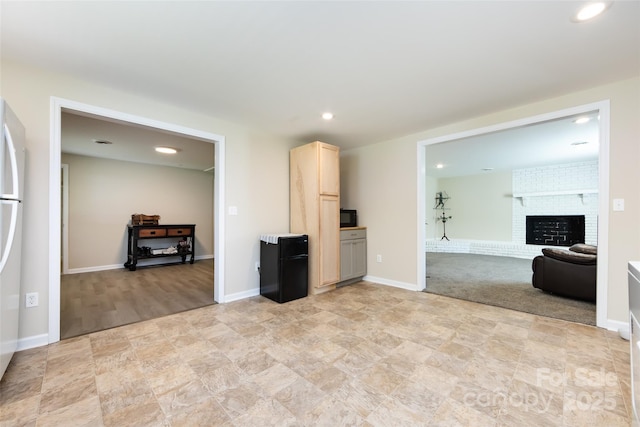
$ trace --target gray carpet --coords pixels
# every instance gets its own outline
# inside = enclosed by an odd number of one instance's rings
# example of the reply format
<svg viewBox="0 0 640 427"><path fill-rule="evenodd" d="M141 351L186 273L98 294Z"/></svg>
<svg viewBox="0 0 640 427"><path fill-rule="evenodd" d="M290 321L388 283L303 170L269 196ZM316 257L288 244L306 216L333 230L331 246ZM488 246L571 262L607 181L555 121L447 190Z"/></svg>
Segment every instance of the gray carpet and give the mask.
<svg viewBox="0 0 640 427"><path fill-rule="evenodd" d="M427 262L427 282L425 292L506 308L538 315L591 325L596 325L596 304L552 295L535 288L531 284L531 260L518 258L468 254L446 253L436 253L428 252L426 256Z"/></svg>

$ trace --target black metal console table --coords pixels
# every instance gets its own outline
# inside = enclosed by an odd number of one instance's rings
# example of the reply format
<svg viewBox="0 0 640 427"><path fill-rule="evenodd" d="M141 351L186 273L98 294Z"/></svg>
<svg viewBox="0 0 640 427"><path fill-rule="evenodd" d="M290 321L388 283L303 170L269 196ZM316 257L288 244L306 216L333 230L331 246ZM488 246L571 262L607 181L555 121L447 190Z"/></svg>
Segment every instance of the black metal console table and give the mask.
<svg viewBox="0 0 640 427"><path fill-rule="evenodd" d="M131 271L135 271L137 266L138 260L146 259L170 257L180 257L182 264L186 262L187 256L190 256L190 264L194 264L195 250L194 246L195 230L195 224L173 224L169 225L128 225L127 259L123 266ZM171 252L165 249L152 249L148 247L139 247L139 241L148 239L162 239L173 240L172 245L177 252Z"/></svg>

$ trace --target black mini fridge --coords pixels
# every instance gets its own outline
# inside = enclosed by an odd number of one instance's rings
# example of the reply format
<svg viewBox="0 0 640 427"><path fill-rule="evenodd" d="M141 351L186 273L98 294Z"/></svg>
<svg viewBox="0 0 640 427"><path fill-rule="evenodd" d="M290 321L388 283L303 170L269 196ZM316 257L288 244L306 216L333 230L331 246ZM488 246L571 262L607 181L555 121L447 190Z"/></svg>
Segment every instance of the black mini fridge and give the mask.
<svg viewBox="0 0 640 427"><path fill-rule="evenodd" d="M308 296L308 235L289 234L275 235L261 235L260 262L260 294L279 303L283 303Z"/></svg>

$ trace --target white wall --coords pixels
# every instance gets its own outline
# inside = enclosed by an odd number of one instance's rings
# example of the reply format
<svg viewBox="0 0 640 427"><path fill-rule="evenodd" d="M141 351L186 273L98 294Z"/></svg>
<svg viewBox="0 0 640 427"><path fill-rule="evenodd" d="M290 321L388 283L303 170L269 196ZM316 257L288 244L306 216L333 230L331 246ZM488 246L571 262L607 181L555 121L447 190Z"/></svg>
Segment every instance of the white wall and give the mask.
<svg viewBox="0 0 640 427"><path fill-rule="evenodd" d="M438 179L438 191L445 191L450 198L445 204L445 215L453 217L446 224L447 238L452 239L464 239L502 241L511 241L512 207L512 179L511 172L493 172L489 173ZM427 211L427 218L433 219L434 215L440 215L442 210L434 210L433 205ZM442 221L438 221L436 226L438 238L442 237L443 231Z"/></svg>
<svg viewBox="0 0 640 427"><path fill-rule="evenodd" d="M195 252L197 257L213 257L213 174L200 171L112 160L63 153L62 162L69 165L69 268L73 270L111 268L116 265L123 267L127 252L127 226L133 213L160 215L160 224L196 224Z"/></svg>
<svg viewBox="0 0 640 427"><path fill-rule="evenodd" d="M341 152L341 204L358 210L359 225L367 226L367 271L369 279L402 287L416 283L417 252L416 247L417 231L416 227L417 215L416 172L416 140L410 139L381 143L358 149ZM376 262L377 255L381 255L382 262Z"/></svg>
<svg viewBox="0 0 640 427"><path fill-rule="evenodd" d="M0 95L7 100L26 127L26 146L27 150L23 246L24 259L23 270L23 292L39 292L41 305L21 312L20 340L48 334L49 248L47 242L49 234L49 211L60 206L49 206L50 111L51 96L58 97L137 116L174 124L224 136L226 143L226 174L225 189L227 206L237 206L238 215L226 217L224 249L225 253L225 294L229 297L254 293L259 289L259 278L254 269L255 262L259 260L259 234L267 232L288 231L289 218L288 199L289 172L288 159L289 149L303 142L297 141L284 141L253 128L248 124L233 123L176 105L162 104L155 99L116 90L48 71L5 61L0 64Z"/></svg>
<svg viewBox="0 0 640 427"><path fill-rule="evenodd" d="M351 172L341 185L358 189L357 193L350 191L344 204L356 205L368 228L368 272L370 276L415 287L418 282L417 251L417 142L433 138L526 118L610 99L611 124L610 129L610 198L625 198L625 212L610 211L608 269L608 319L626 323L628 315L627 280L627 264L629 260L640 259L640 192L637 187L640 182L640 94L640 77L581 91L454 123L450 125L344 152L344 168L357 167L357 172ZM390 254L380 263L375 262L376 253Z"/></svg>

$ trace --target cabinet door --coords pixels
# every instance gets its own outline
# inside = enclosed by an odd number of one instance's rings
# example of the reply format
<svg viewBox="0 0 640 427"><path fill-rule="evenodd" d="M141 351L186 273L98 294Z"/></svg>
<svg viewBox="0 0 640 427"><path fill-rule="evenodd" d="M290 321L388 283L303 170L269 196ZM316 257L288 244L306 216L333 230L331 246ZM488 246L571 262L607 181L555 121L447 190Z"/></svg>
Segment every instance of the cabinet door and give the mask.
<svg viewBox="0 0 640 427"><path fill-rule="evenodd" d="M340 279L340 261L339 216L339 198L332 196L320 196L320 275L319 286L323 286L337 283Z"/></svg>
<svg viewBox="0 0 640 427"><path fill-rule="evenodd" d="M339 174L339 147L327 144L320 143L319 148L319 172L320 194L338 196L339 194L340 179Z"/></svg>
<svg viewBox="0 0 640 427"><path fill-rule="evenodd" d="M353 277L353 261L352 249L353 245L351 239L346 241L341 241L340 252L340 261L341 259L340 270L341 271L340 278L342 280L346 280Z"/></svg>
<svg viewBox="0 0 640 427"><path fill-rule="evenodd" d="M361 277L365 275L367 271L366 264L367 253L366 248L366 239L359 239L357 240L353 240L352 251L352 264L353 273L352 277Z"/></svg>

